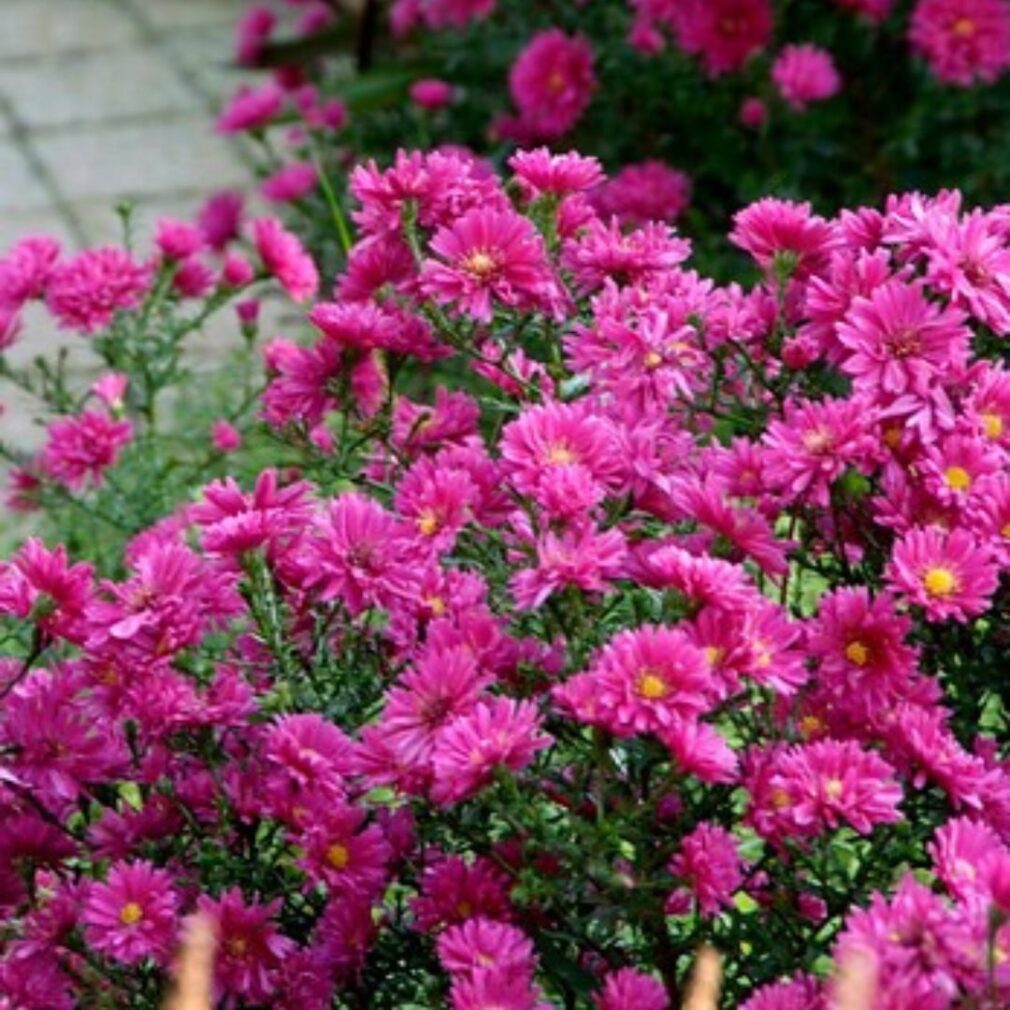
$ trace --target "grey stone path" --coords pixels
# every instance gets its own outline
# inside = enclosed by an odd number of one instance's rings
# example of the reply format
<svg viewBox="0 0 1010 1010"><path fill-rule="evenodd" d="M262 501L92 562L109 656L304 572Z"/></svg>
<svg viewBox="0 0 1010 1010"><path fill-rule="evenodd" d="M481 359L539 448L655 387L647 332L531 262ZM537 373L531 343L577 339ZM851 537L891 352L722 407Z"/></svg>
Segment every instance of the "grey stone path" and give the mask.
<svg viewBox="0 0 1010 1010"><path fill-rule="evenodd" d="M221 98L236 87L241 78L229 65L234 24L245 0L0 0L0 252L25 233L48 232L74 248L118 240L121 229L112 207L127 198L136 205L140 241L157 215L190 215L208 192L250 180L237 148L212 132L212 122ZM18 362L67 344L82 363L87 361L82 338L59 333L39 311L28 312L25 331L9 357ZM1 385L0 438L23 444L38 442L38 431L30 426L28 404Z"/></svg>

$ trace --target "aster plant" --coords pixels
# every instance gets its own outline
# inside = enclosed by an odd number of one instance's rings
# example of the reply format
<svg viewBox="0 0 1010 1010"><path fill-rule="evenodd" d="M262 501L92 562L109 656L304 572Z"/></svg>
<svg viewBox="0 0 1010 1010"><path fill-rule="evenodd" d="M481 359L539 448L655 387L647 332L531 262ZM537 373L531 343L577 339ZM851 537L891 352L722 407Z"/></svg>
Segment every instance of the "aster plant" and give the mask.
<svg viewBox="0 0 1010 1010"><path fill-rule="evenodd" d="M505 179L454 153L401 153L389 169L365 162L351 173L353 240L344 270L324 289L310 254L278 221L236 219L235 201L214 202L198 225L163 222L152 258L114 249L68 257L42 238L17 244L0 262L8 319L38 299L117 368L81 397L51 368L19 377L54 409L44 448L13 474L12 503L39 508L54 545L30 538L0 569L4 656L0 670L0 1007L21 1010L158 1006L185 917L200 912L216 935L214 997L217 1007L662 1010L677 1005L699 945L724 952L726 1007L816 1010L830 1005L832 959L871 958L881 983L873 1010L994 1010L1010 1001L1010 771L1006 768L1005 568L1010 520L1010 387L1001 344L1010 329L1010 210L966 208L959 193L911 194L821 218L806 204L769 197L738 211L730 238L761 279L750 287L718 283L690 267L691 244L662 220L625 225L595 210L594 194L609 185L595 158L536 149L513 156ZM262 345L231 412L202 428L156 405L184 379L178 347L198 319L265 282L297 301L308 341L278 337Z"/></svg>

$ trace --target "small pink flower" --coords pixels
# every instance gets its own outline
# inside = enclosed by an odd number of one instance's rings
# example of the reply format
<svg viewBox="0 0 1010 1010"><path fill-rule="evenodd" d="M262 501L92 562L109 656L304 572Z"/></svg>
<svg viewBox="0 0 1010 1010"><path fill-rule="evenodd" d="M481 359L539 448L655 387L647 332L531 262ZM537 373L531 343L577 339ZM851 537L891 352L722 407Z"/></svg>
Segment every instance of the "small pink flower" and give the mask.
<svg viewBox="0 0 1010 1010"><path fill-rule="evenodd" d="M47 431L47 440L41 456L41 466L46 474L72 490L81 489L89 483L100 485L104 471L116 463L124 446L132 440L133 426L129 420L113 420L94 411L86 411L76 417L58 419L50 422Z"/></svg>
<svg viewBox="0 0 1010 1010"><path fill-rule="evenodd" d="M109 372L103 375L92 384L91 391L112 411L120 411L123 407L124 398L129 384L129 377L122 373Z"/></svg>
<svg viewBox="0 0 1010 1010"><path fill-rule="evenodd" d="M951 619L964 622L988 609L998 582L997 567L988 549L978 543L969 531L958 527L948 533L935 527L912 529L896 543L887 571L888 579L892 588L923 608L928 621L940 621Z"/></svg>
<svg viewBox="0 0 1010 1010"><path fill-rule="evenodd" d="M841 79L829 52L816 46L807 44L785 46L772 65L771 76L782 98L796 111L803 111L808 104L830 98L840 90Z"/></svg>
<svg viewBox="0 0 1010 1010"><path fill-rule="evenodd" d="M50 276L46 290L47 306L62 328L90 334L110 324L117 311L133 309L139 306L150 285L151 271L149 266L136 263L124 249L108 247L85 251L57 265Z"/></svg>
<svg viewBox="0 0 1010 1010"><path fill-rule="evenodd" d="M1010 64L1010 7L1002 0L919 0L911 16L908 35L913 50L926 59L937 78L946 83L968 86L977 81L992 82L1005 72Z"/></svg>
<svg viewBox="0 0 1010 1010"><path fill-rule="evenodd" d="M218 118L216 125L218 132L223 133L243 132L266 126L280 111L284 102L284 93L275 83L269 83L257 89L244 86L235 94Z"/></svg>
<svg viewBox="0 0 1010 1010"><path fill-rule="evenodd" d="M294 300L300 302L309 300L316 295L319 285L319 277L315 264L298 239L275 218L260 218L252 222L254 241L266 269L274 275Z"/></svg>
<svg viewBox="0 0 1010 1010"><path fill-rule="evenodd" d="M167 260L182 261L200 251L205 244L205 237L200 227L191 223L163 217L157 222L155 242Z"/></svg>
<svg viewBox="0 0 1010 1010"><path fill-rule="evenodd" d="M602 988L593 998L595 1010L667 1010L670 1006L670 999L665 987L658 979L631 968L625 968L607 973Z"/></svg>
<svg viewBox="0 0 1010 1010"><path fill-rule="evenodd" d="M597 212L606 219L615 214L624 224L637 225L653 221L672 221L682 214L689 204L691 195L691 180L687 175L656 159L626 166L594 192L590 199Z"/></svg>
<svg viewBox="0 0 1010 1010"><path fill-rule="evenodd" d="M671 859L668 867L671 873L683 882L703 917L710 918L718 914L722 909L732 907L732 897L743 883L742 862L735 839L724 827L708 822L701 822L696 828L682 839L679 850ZM679 894L675 891L670 900L677 901Z"/></svg>
<svg viewBox="0 0 1010 1010"><path fill-rule="evenodd" d="M260 191L264 198L270 201L279 203L296 201L312 193L318 185L318 172L311 162L293 162L280 169L262 182Z"/></svg>
<svg viewBox="0 0 1010 1010"><path fill-rule="evenodd" d="M768 117L768 111L766 103L760 98L752 96L744 99L739 108L738 118L742 126L751 129L757 129L764 125Z"/></svg>
<svg viewBox="0 0 1010 1010"><path fill-rule="evenodd" d="M751 57L766 46L772 34L772 12L769 0L685 0L674 14L674 24L678 43L685 52L700 56L708 73L713 77L741 69Z"/></svg>
<svg viewBox="0 0 1010 1010"><path fill-rule="evenodd" d="M583 36L569 36L559 29L549 29L534 36L512 66L509 77L510 91L525 128L544 140L556 139L570 130L581 117L589 104L596 84L593 68L593 51L588 41Z"/></svg>
<svg viewBox="0 0 1010 1010"><path fill-rule="evenodd" d="M227 420L220 419L213 422L212 427L212 444L217 451L224 453L233 453L241 447L242 439L237 429Z"/></svg>
<svg viewBox="0 0 1010 1010"><path fill-rule="evenodd" d="M420 108L430 111L438 110L450 104L454 96L454 90L451 84L442 80L431 78L425 78L416 81L412 84L409 90L411 101Z"/></svg>
<svg viewBox="0 0 1010 1010"><path fill-rule="evenodd" d="M106 882L93 884L89 890L81 915L86 942L96 951L121 964L135 964L147 958L163 963L170 953L175 940L179 900L171 874L144 861L132 863L117 863L110 869Z"/></svg>

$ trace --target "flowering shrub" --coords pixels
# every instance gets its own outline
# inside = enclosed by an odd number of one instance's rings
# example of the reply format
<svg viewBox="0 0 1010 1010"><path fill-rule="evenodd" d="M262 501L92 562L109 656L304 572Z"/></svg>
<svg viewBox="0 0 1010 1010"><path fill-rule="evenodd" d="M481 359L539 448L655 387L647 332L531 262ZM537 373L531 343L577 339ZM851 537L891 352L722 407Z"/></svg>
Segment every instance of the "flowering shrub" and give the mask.
<svg viewBox="0 0 1010 1010"><path fill-rule="evenodd" d="M957 186L976 202L1002 200L1010 183L1010 150L1000 126L1010 111L1010 4L1005 0L838 0L804 4L758 0L595 0L591 3L536 4L518 0L409 0L287 4L258 0L237 27L238 62L274 69L272 80L239 93L221 116L223 130L251 130L263 139L264 192L270 199L295 201L300 231L316 249L326 249L330 215L316 172L323 165L340 197L347 152L384 158L398 146L464 145L501 163L512 148L559 143L601 157L615 177L596 197L597 209L623 218L678 219L698 241L703 264L722 271L722 242L735 209L768 193L813 201L821 212L864 203L880 204L889 192ZM264 128L293 123L292 133ZM348 54L364 72L349 71ZM295 8L295 24L281 16Z"/></svg>
<svg viewBox="0 0 1010 1010"><path fill-rule="evenodd" d="M700 941L725 952L727 1000L748 1010L827 1007L831 956L870 952L882 982L877 1009L1002 1007L1010 997L1010 772L1005 763L1007 684L997 672L1007 637L1004 571L1010 527L1010 379L999 357L1010 326L1010 210L964 208L958 193L900 196L825 220L805 205L767 197L737 213L731 237L763 277L753 288L719 284L689 268L690 244L663 221L623 229L592 209L604 173L593 158L535 150L514 156L507 181L454 154L400 154L389 170L365 163L351 174L358 238L334 287L308 308L313 342L269 341L256 422L241 410L200 433L210 454L194 462L154 409L154 393L173 384L190 304L200 316L269 271L294 297L313 301L319 283L310 257L275 221L251 223L246 256L230 239L212 265L203 247L223 230L164 224L152 263L112 250L65 258L47 241L21 242L0 264L10 319L24 299L41 298L117 368L83 400L55 384L59 412L42 455L16 477L18 503L62 504L53 515L72 536L78 516L115 515L123 552L88 563L31 539L0 570L5 656L0 672L0 1007L157 1006L183 916L200 910L217 932L216 997L224 1007L664 1008L673 1006ZM159 516L130 512L147 482L178 499ZM213 474L240 441L248 480Z"/></svg>

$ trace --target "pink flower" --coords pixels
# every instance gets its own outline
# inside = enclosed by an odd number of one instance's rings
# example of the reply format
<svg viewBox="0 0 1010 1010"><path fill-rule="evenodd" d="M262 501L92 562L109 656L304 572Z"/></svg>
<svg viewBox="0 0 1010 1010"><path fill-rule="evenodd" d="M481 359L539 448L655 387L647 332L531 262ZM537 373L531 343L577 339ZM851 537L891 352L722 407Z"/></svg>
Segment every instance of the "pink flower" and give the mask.
<svg viewBox="0 0 1010 1010"><path fill-rule="evenodd" d="M449 105L453 99L454 91L452 85L445 81L432 78L426 78L415 81L408 90L412 102L420 108L430 111L434 111Z"/></svg>
<svg viewBox="0 0 1010 1010"><path fill-rule="evenodd" d="M318 291L319 277L312 259L295 236L286 230L276 218L260 218L252 222L254 239L257 249L267 271L274 275L295 301L306 301L314 297Z"/></svg>
<svg viewBox="0 0 1010 1010"><path fill-rule="evenodd" d="M561 29L554 28L539 33L533 37L512 66L509 77L510 91L525 128L543 140L557 139L570 130L581 117L590 102L596 83L593 71L593 52L588 40L581 36L568 36Z"/></svg>
<svg viewBox="0 0 1010 1010"><path fill-rule="evenodd" d="M485 323L492 321L494 301L508 307L556 313L562 295L547 260L543 242L529 221L516 213L474 208L452 225L439 229L429 245L438 258L424 261L420 283L423 293L441 304L454 304L457 310Z"/></svg>
<svg viewBox="0 0 1010 1010"><path fill-rule="evenodd" d="M366 811L347 805L324 800L324 807L309 818L303 833L298 836L299 846L305 853L301 863L312 879L325 883L330 894L346 896L360 895L375 899L387 882L387 867L391 854L390 848L380 828L374 824L362 827Z"/></svg>
<svg viewBox="0 0 1010 1010"><path fill-rule="evenodd" d="M935 75L943 82L967 86L977 81L992 82L1002 75L1010 63L1010 7L1002 0L920 0L911 15L908 36L913 50L926 59Z"/></svg>
<svg viewBox="0 0 1010 1010"><path fill-rule="evenodd" d="M754 992L752 996L740 1006L739 1010L829 1010L820 983L814 976L798 974L790 980L772 983L762 986Z"/></svg>
<svg viewBox="0 0 1010 1010"><path fill-rule="evenodd" d="M601 164L595 157L586 157L574 152L553 155L545 146L536 149L517 152L510 157L508 162L528 199L535 199L548 194L559 197L589 191L599 186L605 178Z"/></svg>
<svg viewBox="0 0 1010 1010"><path fill-rule="evenodd" d="M714 689L707 662L701 652L681 629L647 625L617 633L593 659L589 669L553 689L553 699L580 721L601 726L620 736L663 732L683 721L690 721L708 709Z"/></svg>
<svg viewBox="0 0 1010 1010"><path fill-rule="evenodd" d="M157 223L155 239L156 244L166 259L176 261L184 260L198 252L203 248L205 241L204 234L198 225L169 218L161 218Z"/></svg>
<svg viewBox="0 0 1010 1010"><path fill-rule="evenodd" d="M926 299L921 286L894 279L877 286L868 297L857 297L837 330L839 340L847 353L841 364L842 371L854 378L855 389L868 395L912 393L921 397L928 396L937 376L965 366L971 333L965 325L963 313L951 308L942 308Z"/></svg>
<svg viewBox="0 0 1010 1010"><path fill-rule="evenodd" d="M198 222L207 243L213 250L221 251L233 238L237 237L244 204L244 198L241 192L225 190L214 194L205 201L198 215Z"/></svg>
<svg viewBox="0 0 1010 1010"><path fill-rule="evenodd" d="M597 1010L669 1010L670 1000L664 985L653 977L631 968L625 968L607 973L602 989L592 997Z"/></svg>
<svg viewBox="0 0 1010 1010"><path fill-rule="evenodd" d="M678 43L684 51L701 57L708 74L715 76L741 69L750 57L765 47L770 39L772 30L772 10L768 0L687 0L675 14L675 24Z"/></svg>
<svg viewBox="0 0 1010 1010"><path fill-rule="evenodd" d="M744 99L738 110L738 117L740 124L749 129L757 129L764 125L768 117L768 109L766 103L760 97L752 96Z"/></svg>
<svg viewBox="0 0 1010 1010"><path fill-rule="evenodd" d="M414 915L416 928L425 932L436 932L445 926L464 921L474 916L482 916L491 919L505 921L512 917L509 899L510 879L490 858L478 857L468 864L461 856L438 856L425 868L420 881L420 894L410 900L411 909Z"/></svg>
<svg viewBox="0 0 1010 1010"><path fill-rule="evenodd" d="M25 237L14 244L0 260L0 306L12 311L18 310L29 300L42 297L62 249L56 239L43 235Z"/></svg>
<svg viewBox="0 0 1010 1010"><path fill-rule="evenodd" d="M91 392L100 399L110 411L122 411L124 404L124 399L129 383L129 377L122 373L110 372L102 375L91 385Z"/></svg>
<svg viewBox="0 0 1010 1010"><path fill-rule="evenodd" d="M438 29L448 27L462 28L472 21L485 19L493 13L497 0L423 0L418 9L419 15L429 28Z"/></svg>
<svg viewBox="0 0 1010 1010"><path fill-rule="evenodd" d="M482 917L472 917L460 924L449 927L438 938L436 949L441 966L450 974L468 977L477 971L487 970L531 979L535 963L533 944L521 930L509 924Z"/></svg>
<svg viewBox="0 0 1010 1010"><path fill-rule="evenodd" d="M810 103L824 100L837 94L841 86L841 79L829 52L813 45L805 44L785 46L776 59L771 70L772 79L783 99L796 111L802 111Z"/></svg>
<svg viewBox="0 0 1010 1010"><path fill-rule="evenodd" d="M215 998L225 998L232 1007L239 1001L257 1003L268 1002L275 993L280 970L285 960L295 949L294 942L278 933L274 919L281 906L280 898L265 905L246 902L240 890L235 886L214 899L202 894L197 900L197 910L210 919L217 937L217 948L215 960Z"/></svg>
<svg viewBox="0 0 1010 1010"><path fill-rule="evenodd" d="M116 464L123 448L132 440L133 426L129 420L113 420L94 411L86 411L76 417L58 419L50 422L47 432L47 440L41 456L41 467L49 477L73 490L81 489L89 483L101 485L103 472Z"/></svg>
<svg viewBox="0 0 1010 1010"><path fill-rule="evenodd" d="M621 575L626 548L624 535L616 528L601 532L589 527L580 531L569 530L559 535L549 531L537 541L537 566L533 569L521 569L514 574L510 582L511 592L520 610L538 609L550 595L572 585L585 592L605 592L611 585L611 581Z"/></svg>
<svg viewBox="0 0 1010 1010"><path fill-rule="evenodd" d="M135 964L147 958L163 963L170 953L175 940L179 899L173 887L174 880L171 874L144 861L130 863L117 863L112 866L105 883L95 883L89 888L81 916L86 941L94 950L121 964Z"/></svg>
<svg viewBox="0 0 1010 1010"><path fill-rule="evenodd" d="M255 89L245 86L239 89L219 116L215 128L221 133L234 133L257 129L266 125L280 112L284 102L284 92L272 82Z"/></svg>
<svg viewBox="0 0 1010 1010"><path fill-rule="evenodd" d="M850 466L866 472L872 469L878 454L878 439L872 428L873 413L857 400L827 399L821 402L786 402L783 421L772 420L762 440L767 449L764 459L768 481L772 487L781 488L792 500L808 500L822 507L829 506L830 487Z"/></svg>
<svg viewBox="0 0 1010 1010"><path fill-rule="evenodd" d="M237 24L235 31L235 59L242 66L254 66L259 59L265 43L269 40L277 24L277 17L269 7L259 4L255 4L248 8Z"/></svg>
<svg viewBox="0 0 1010 1010"><path fill-rule="evenodd" d="M313 192L318 184L318 171L311 162L292 162L275 172L261 183L260 191L264 198L273 202L291 202L299 200Z"/></svg>
<svg viewBox="0 0 1010 1010"><path fill-rule="evenodd" d="M946 532L935 527L910 529L896 544L886 572L890 586L924 609L927 621L940 621L951 619L964 622L988 609L998 582L998 570L989 550L978 543L970 532L961 528Z"/></svg>
<svg viewBox="0 0 1010 1010"><path fill-rule="evenodd" d="M242 441L240 433L228 420L218 419L212 423L211 438L213 447L218 451L224 453L231 453L236 451L241 447Z"/></svg>
<svg viewBox="0 0 1010 1010"><path fill-rule="evenodd" d="M549 1010L549 1006L541 1000L539 992L528 977L520 974L512 974L485 969L468 976L460 976L454 980L450 993L450 1010L538 1010Z"/></svg>
<svg viewBox="0 0 1010 1010"><path fill-rule="evenodd" d="M683 838L679 849L669 862L669 871L683 882L702 916L708 918L715 916L724 908L732 907L732 897L743 883L742 863L735 838L721 826L708 822L702 822ZM679 909L679 894L677 890L671 895L670 902Z"/></svg>
<svg viewBox="0 0 1010 1010"><path fill-rule="evenodd" d="M894 768L873 752L862 748L854 741L824 740L771 752L766 757L765 780L751 778L746 784L751 794L751 809L749 816L758 832L769 839L787 835L814 836L847 824L862 834L869 834L876 824L893 823L901 819L898 808L903 792L894 777Z"/></svg>
<svg viewBox="0 0 1010 1010"><path fill-rule="evenodd" d="M590 200L598 213L605 219L615 214L622 223L636 225L656 221L673 221L689 206L691 194L691 180L685 173L671 168L659 160L650 160L635 164L627 165L595 192Z"/></svg>
<svg viewBox="0 0 1010 1010"><path fill-rule="evenodd" d="M340 599L353 616L371 607L387 607L412 596L417 579L409 542L395 519L374 500L355 493L345 493L330 502L325 512L314 523L300 560L308 586L317 590L322 600Z"/></svg>
<svg viewBox="0 0 1010 1010"><path fill-rule="evenodd" d="M62 328L89 334L110 324L117 311L137 308L150 285L151 273L149 266L136 263L125 250L111 247L83 251L53 268L46 289L47 306Z"/></svg>
<svg viewBox="0 0 1010 1010"><path fill-rule="evenodd" d="M798 203L771 197L766 197L746 207L734 216L734 227L729 237L731 242L747 252L767 271L771 271L781 264L792 275L802 279L824 270L837 240L832 224L812 213L810 203Z"/></svg>
<svg viewBox="0 0 1010 1010"><path fill-rule="evenodd" d="M447 805L466 799L488 784L498 768L507 768L513 771L521 770L531 762L537 752L551 744L551 738L540 732L540 719L532 702L496 697L479 703L468 713L456 717L446 726L437 739L432 758L434 777L431 795L436 802Z"/></svg>

